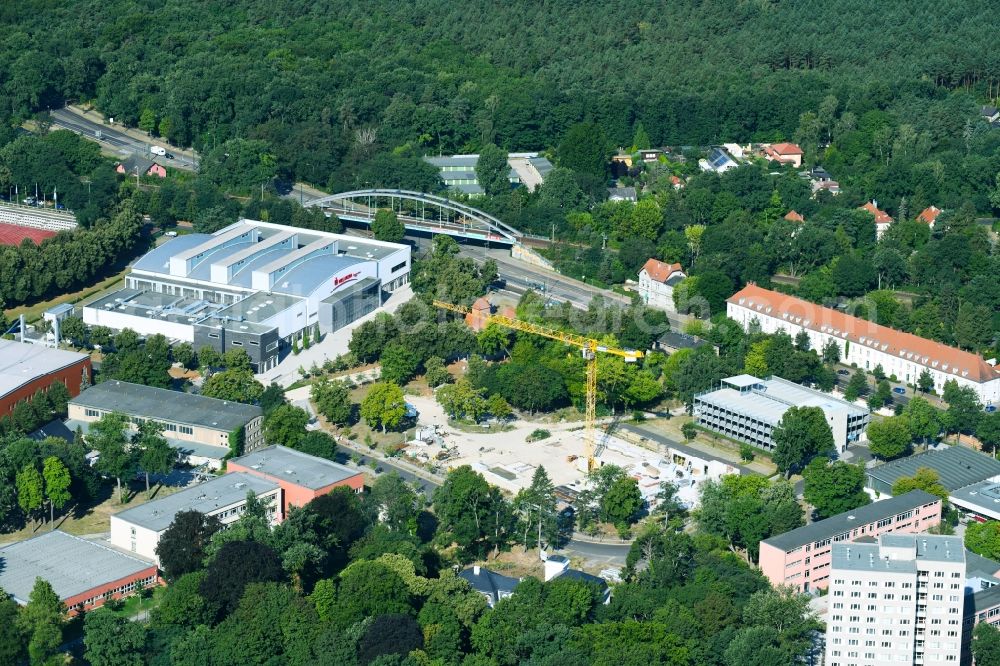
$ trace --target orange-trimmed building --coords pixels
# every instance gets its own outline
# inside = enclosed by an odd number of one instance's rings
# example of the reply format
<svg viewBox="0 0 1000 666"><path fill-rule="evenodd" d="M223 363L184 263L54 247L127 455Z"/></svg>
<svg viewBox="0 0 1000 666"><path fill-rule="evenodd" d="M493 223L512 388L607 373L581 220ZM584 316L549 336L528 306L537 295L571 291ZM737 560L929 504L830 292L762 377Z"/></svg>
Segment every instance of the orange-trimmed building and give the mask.
<svg viewBox="0 0 1000 666"><path fill-rule="evenodd" d="M282 517L286 517L291 506L301 507L317 497L329 493L336 487L347 486L357 493L362 491L364 486L364 473L331 461L282 446L269 446L232 460L227 463L227 472L243 472L277 484L281 489Z"/></svg>
<svg viewBox="0 0 1000 666"><path fill-rule="evenodd" d="M785 220L796 223L804 223L804 218L801 214L794 210L790 210L784 217Z"/></svg>
<svg viewBox="0 0 1000 666"><path fill-rule="evenodd" d="M650 258L643 266L639 272L638 291L645 305L674 311L673 291L674 287L687 276L679 263L668 264L658 260Z"/></svg>
<svg viewBox="0 0 1000 666"><path fill-rule="evenodd" d="M879 238L886 232L894 220L887 212L883 211L877 207L877 202L873 200L860 207L861 210L865 210L873 215L875 219L876 231L876 237Z"/></svg>
<svg viewBox="0 0 1000 666"><path fill-rule="evenodd" d="M942 210L933 205L926 208L918 215L916 220L928 224L931 229L933 229L937 218L941 214Z"/></svg>
<svg viewBox="0 0 1000 666"><path fill-rule="evenodd" d="M20 605L26 605L37 577L46 580L72 615L99 607L110 599L117 599L158 583L157 567L154 562L138 558L102 544L56 530L0 548L0 587Z"/></svg>
<svg viewBox="0 0 1000 666"><path fill-rule="evenodd" d="M764 156L770 161L776 161L782 164L789 164L797 168L801 167L802 163L803 151L797 144L784 142L786 143L777 143L764 147Z"/></svg>
<svg viewBox="0 0 1000 666"><path fill-rule="evenodd" d="M0 339L0 417L10 415L17 402L30 399L36 392L47 390L54 382L63 382L72 398L78 396L84 383L89 383L92 378L91 360L89 355L25 343Z"/></svg>
<svg viewBox="0 0 1000 666"><path fill-rule="evenodd" d="M755 321L763 333L775 333L781 329L793 337L803 330L809 335L811 349L822 350L831 340L838 346L841 361L870 371L880 364L886 375L895 375L900 381L915 385L922 372L927 371L933 380L935 391L941 393L947 380L954 380L961 386L972 387L983 405L1000 404L1000 369L976 354L845 314L795 297L749 284L727 300L727 315L748 330Z"/></svg>

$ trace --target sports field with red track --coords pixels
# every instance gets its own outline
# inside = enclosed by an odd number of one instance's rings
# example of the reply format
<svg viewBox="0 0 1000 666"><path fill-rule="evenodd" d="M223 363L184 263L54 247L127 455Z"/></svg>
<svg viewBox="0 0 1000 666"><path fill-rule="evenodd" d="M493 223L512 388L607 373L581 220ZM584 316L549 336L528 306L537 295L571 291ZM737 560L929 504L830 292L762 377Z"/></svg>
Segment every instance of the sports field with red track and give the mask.
<svg viewBox="0 0 1000 666"><path fill-rule="evenodd" d="M36 245L41 243L42 240L55 236L56 232L15 225L0 223L0 245L20 245L23 239L27 238L33 241Z"/></svg>

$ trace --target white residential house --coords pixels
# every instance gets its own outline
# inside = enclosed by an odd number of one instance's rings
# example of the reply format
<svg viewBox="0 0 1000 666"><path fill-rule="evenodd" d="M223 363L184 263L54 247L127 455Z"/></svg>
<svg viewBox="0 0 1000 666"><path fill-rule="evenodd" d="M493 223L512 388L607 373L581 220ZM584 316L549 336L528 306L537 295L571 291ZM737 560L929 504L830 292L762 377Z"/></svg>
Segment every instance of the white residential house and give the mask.
<svg viewBox="0 0 1000 666"><path fill-rule="evenodd" d="M679 263L669 264L650 258L644 265L639 273L638 291L644 304L653 307L674 311L675 307L673 297L673 289L679 282L687 277Z"/></svg>

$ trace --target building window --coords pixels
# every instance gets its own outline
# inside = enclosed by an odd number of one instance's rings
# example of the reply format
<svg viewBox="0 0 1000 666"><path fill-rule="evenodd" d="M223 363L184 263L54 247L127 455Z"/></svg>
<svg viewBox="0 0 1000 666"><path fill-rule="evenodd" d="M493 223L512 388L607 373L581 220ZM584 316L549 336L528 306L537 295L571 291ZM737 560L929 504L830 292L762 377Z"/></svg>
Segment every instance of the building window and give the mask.
<svg viewBox="0 0 1000 666"><path fill-rule="evenodd" d="M243 346L243 343L240 341L234 340L230 342L232 346Z"/></svg>
<svg viewBox="0 0 1000 666"><path fill-rule="evenodd" d="M405 268L406 264L406 262L404 261L392 267L391 271L389 272L394 273Z"/></svg>
<svg viewBox="0 0 1000 666"><path fill-rule="evenodd" d="M180 425L178 429L180 433L189 435L193 434L193 430L191 426L186 426Z"/></svg>
<svg viewBox="0 0 1000 666"><path fill-rule="evenodd" d="M89 408L85 408L85 415L88 417L92 417L99 418L101 415L101 411Z"/></svg>
<svg viewBox="0 0 1000 666"><path fill-rule="evenodd" d="M219 334L215 333L209 333L207 337L217 339L221 336Z"/></svg>

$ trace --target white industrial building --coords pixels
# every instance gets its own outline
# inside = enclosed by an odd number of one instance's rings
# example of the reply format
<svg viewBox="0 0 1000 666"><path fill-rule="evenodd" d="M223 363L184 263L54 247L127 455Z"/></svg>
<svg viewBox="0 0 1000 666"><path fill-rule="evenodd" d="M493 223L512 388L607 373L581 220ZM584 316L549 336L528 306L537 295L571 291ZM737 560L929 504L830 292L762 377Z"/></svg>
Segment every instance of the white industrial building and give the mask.
<svg viewBox="0 0 1000 666"><path fill-rule="evenodd" d="M987 361L975 354L911 334L902 332L791 296L749 284L727 300L727 315L748 330L755 327L763 333L786 332L793 337L803 330L809 335L811 349L822 350L830 340L839 347L841 361L870 371L880 364L886 375L895 375L900 381L915 385L922 371L927 370L933 379L935 392L941 393L947 380L955 380L959 386L972 387L983 405L996 405L1000 400L1000 373L994 360Z"/></svg>
<svg viewBox="0 0 1000 666"><path fill-rule="evenodd" d="M966 563L963 543L960 537L897 533L880 535L876 543L833 543L826 636L826 665L831 666L887 666L891 664L958 664L961 660Z"/></svg>
<svg viewBox="0 0 1000 666"><path fill-rule="evenodd" d="M411 256L409 246L244 219L213 234L187 234L170 240L140 258L125 279L125 288L105 295L83 307L84 323L120 330L128 328L145 335L160 333L174 340L191 342L199 349L207 345L223 353L234 347L246 350L258 373L277 365L281 353L293 340L318 327L322 333L332 332L381 306L383 290L391 291L408 282Z"/></svg>
<svg viewBox="0 0 1000 666"><path fill-rule="evenodd" d="M808 388L778 377L763 379L744 374L723 379L720 388L695 395L693 412L698 424L731 438L767 450L774 449L773 431L787 411L793 407L818 407L823 411L838 451L845 451L848 444L862 440L870 418L869 410L822 392Z"/></svg>

